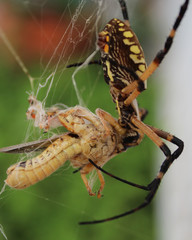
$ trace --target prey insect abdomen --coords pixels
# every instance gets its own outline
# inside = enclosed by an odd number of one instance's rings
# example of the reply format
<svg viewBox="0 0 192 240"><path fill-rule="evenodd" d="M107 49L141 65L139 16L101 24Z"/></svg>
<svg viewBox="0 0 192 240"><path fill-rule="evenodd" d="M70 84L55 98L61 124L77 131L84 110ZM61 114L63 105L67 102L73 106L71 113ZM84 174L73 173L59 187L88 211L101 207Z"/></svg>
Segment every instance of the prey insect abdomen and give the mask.
<svg viewBox="0 0 192 240"><path fill-rule="evenodd" d="M81 148L78 143L78 139L66 135L54 141L43 153L38 156L29 160L15 164L8 168L7 173L8 177L5 181L6 184L13 188L20 189L26 188L42 180L47 177L54 172L60 167L68 160L79 154L81 152Z"/></svg>

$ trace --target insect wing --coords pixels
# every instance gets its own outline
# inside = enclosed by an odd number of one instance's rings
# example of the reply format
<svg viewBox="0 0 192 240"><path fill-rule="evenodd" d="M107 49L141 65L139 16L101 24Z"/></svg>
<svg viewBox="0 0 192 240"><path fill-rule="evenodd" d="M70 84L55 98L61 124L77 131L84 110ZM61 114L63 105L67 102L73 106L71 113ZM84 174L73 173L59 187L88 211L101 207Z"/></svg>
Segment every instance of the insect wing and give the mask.
<svg viewBox="0 0 192 240"><path fill-rule="evenodd" d="M52 142L56 140L60 137L64 135L62 133L61 135L57 135L50 138L45 139L41 140L34 141L26 143L24 143L16 145L5 147L4 148L0 148L0 152L5 153L25 153L35 151L41 151L47 148Z"/></svg>

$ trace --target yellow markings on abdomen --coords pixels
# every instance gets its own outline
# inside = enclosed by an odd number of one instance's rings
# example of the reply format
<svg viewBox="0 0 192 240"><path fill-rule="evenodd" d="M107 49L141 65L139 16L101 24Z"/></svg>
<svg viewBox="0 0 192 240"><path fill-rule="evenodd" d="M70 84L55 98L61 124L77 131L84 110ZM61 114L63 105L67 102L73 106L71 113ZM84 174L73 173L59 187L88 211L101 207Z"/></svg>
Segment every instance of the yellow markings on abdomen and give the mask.
<svg viewBox="0 0 192 240"><path fill-rule="evenodd" d="M121 116L121 113L118 100L116 98L115 100L117 109L119 116Z"/></svg>
<svg viewBox="0 0 192 240"><path fill-rule="evenodd" d="M138 46L139 45L133 45L130 47L130 51L136 54L139 54L141 52Z"/></svg>
<svg viewBox="0 0 192 240"><path fill-rule="evenodd" d="M140 57L139 55L134 54L130 54L129 56L133 61L135 64L141 63L145 63L145 61L144 57Z"/></svg>
<svg viewBox="0 0 192 240"><path fill-rule="evenodd" d="M22 189L30 186L42 180L47 177L54 172L60 167L68 160L82 152L81 151L81 146L77 143L78 139L71 137L67 135L62 136L64 137L58 139L54 142L42 153L38 156L32 159L30 159L25 162L20 162L9 167L7 171L7 178L5 181L6 184L13 188Z"/></svg>
<svg viewBox="0 0 192 240"><path fill-rule="evenodd" d="M110 62L108 61L106 61L107 72L108 76L109 77L111 82L113 82L114 81L112 73L110 69Z"/></svg>
<svg viewBox="0 0 192 240"><path fill-rule="evenodd" d="M140 77L146 69L146 65L144 64L139 64L138 69L136 72L136 74Z"/></svg>
<svg viewBox="0 0 192 240"><path fill-rule="evenodd" d="M121 31L125 31L125 28L120 27L118 30Z"/></svg>
<svg viewBox="0 0 192 240"><path fill-rule="evenodd" d="M126 45L130 45L128 46L133 45L135 46L135 42L133 38L134 36L134 34L129 30L125 31L123 33L123 43ZM120 31L123 31L123 29L126 30L123 28L119 28Z"/></svg>
<svg viewBox="0 0 192 240"><path fill-rule="evenodd" d="M131 39L126 38L124 39L123 40L124 44L127 45L131 45L135 44L135 42L130 40Z"/></svg>
<svg viewBox="0 0 192 240"><path fill-rule="evenodd" d="M139 67L138 67L141 72L144 72L146 68L146 65L144 64L140 64Z"/></svg>
<svg viewBox="0 0 192 240"><path fill-rule="evenodd" d="M121 27L125 26L125 24L121 22L118 22L118 25Z"/></svg>
<svg viewBox="0 0 192 240"><path fill-rule="evenodd" d="M133 37L133 33L130 31L124 31L123 36L127 38L132 38Z"/></svg>

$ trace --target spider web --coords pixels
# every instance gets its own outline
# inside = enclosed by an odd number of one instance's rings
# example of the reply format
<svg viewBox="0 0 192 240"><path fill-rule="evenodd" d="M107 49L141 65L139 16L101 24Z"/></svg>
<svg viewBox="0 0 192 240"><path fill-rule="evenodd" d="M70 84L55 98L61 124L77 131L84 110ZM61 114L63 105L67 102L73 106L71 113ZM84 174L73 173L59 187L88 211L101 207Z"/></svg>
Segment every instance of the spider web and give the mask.
<svg viewBox="0 0 192 240"><path fill-rule="evenodd" d="M6 28L2 27L0 33L1 38L24 73L27 88L23 92L22 101L25 102L23 107L23 113L28 109L27 100L30 94L34 96L42 103L43 108L54 106L58 106L64 109L72 106L79 105L87 107L93 111L98 107L110 112L114 115L114 106L109 95L109 91L108 87L104 82L101 67L97 66L88 66L89 61L93 59L99 59L97 44L97 34L109 20L115 16L122 19L121 11L118 2L114 0L81 0L77 1L73 0L64 1L65 3L61 3L56 20L54 22L50 32L47 29L46 21L55 19L50 12L46 12L52 8L51 1L46 0L38 1L24 1L20 3L9 2L10 6L17 9L24 19L26 14L41 34L39 57L34 59L37 64L31 64L30 60L24 53L21 47L17 49L14 45L11 37L7 35ZM25 210L33 206L34 203L29 201L29 198L35 199L41 204L46 204L51 207L55 207L55 212L64 210L63 218L57 220L57 224L61 226L67 224L67 219L71 218L71 211L74 216L78 216L73 226L74 227L68 234L70 239L77 239L80 233L80 240L86 237L85 231L76 226L78 221L86 217L91 219L94 215L96 209L101 208L103 212L103 216L109 216L114 213L105 209L105 207L97 203L97 199L83 198L83 194L87 194L84 186L80 185L80 176L75 173L72 177L71 170L68 174L69 164L56 173L48 180L52 186L58 184L58 179L63 189L69 188L69 191L65 190L66 194L70 194L77 181L80 189L84 193L78 192L78 199L84 199L83 205L73 200L77 198L74 194L71 200L63 199L68 197L63 194L58 195L61 199L55 198L48 188L49 182L41 183L41 188L36 190L36 186L31 190L25 190L17 192L8 188L1 196L2 205L6 205L9 199L16 199L14 204L12 203L14 210L21 201ZM23 134L20 138L22 142L49 137L63 129L56 129L45 134L39 129L34 127L33 121L27 123ZM117 232L123 232L124 236L128 235L145 239L142 234L137 233L133 230L114 222L113 226ZM31 157L30 153L25 155L13 157L13 162L29 159ZM83 62L85 63L81 66L76 68L67 69L66 66L74 62ZM7 239L6 234L7 223L5 222L0 229L5 239ZM119 213L119 209L115 209L118 203L109 203L111 209ZM105 226L98 226L102 233L97 235L97 240L104 232ZM35 42L35 37L25 45L30 50L30 43ZM18 223L18 231L21 236L17 239L22 239L21 227ZM129 2L129 7L134 11L134 4ZM44 234L46 227L42 223L41 227ZM40 236L41 231L36 229L36 236ZM55 225L53 221L51 221L53 233ZM33 57L33 48L32 50L27 53ZM25 238L30 239L29 235L22 234ZM88 201L93 205L87 208ZM120 192L118 198L123 199ZM89 234L93 234L93 230L89 230ZM21 119L25 118L24 113ZM106 232L104 236L109 236ZM47 214L43 212L46 218ZM71 233L75 230L74 235ZM104 99L102 96L104 91ZM123 207L120 211L124 211ZM32 227L36 228L36 224Z"/></svg>

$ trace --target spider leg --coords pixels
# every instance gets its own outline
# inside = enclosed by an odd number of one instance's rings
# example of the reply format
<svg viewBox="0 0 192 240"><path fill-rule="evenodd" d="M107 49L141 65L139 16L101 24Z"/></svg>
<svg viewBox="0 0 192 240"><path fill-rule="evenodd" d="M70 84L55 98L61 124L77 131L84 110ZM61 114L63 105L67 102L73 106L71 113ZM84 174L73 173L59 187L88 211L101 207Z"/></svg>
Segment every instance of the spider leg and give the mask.
<svg viewBox="0 0 192 240"><path fill-rule="evenodd" d="M179 157L183 150L184 145L183 141L167 132L161 130L154 127L145 125L144 123L134 117L131 118L133 124L144 132L158 147L162 150L166 157L160 168L159 172L156 177L148 186L151 191L149 195L153 198L156 191L163 177L175 159ZM171 154L170 150L167 146L161 139L162 138L178 146L178 148Z"/></svg>
<svg viewBox="0 0 192 240"><path fill-rule="evenodd" d="M128 21L129 20L128 13L125 1L123 0L119 0L119 4L120 4L123 16L123 17L125 21L127 20Z"/></svg>
<svg viewBox="0 0 192 240"><path fill-rule="evenodd" d="M130 118L132 124L139 129L151 139L163 152L166 157L170 157L171 156L171 152L169 148L167 146L155 132L148 126L134 116L132 118L131 116L131 120Z"/></svg>
<svg viewBox="0 0 192 240"><path fill-rule="evenodd" d="M103 110L98 108L97 110L96 108L96 113L100 119L104 127L107 132L109 131L108 124L112 126L119 135L121 135L125 134L126 130L119 125L118 121L114 118L107 112L106 112Z"/></svg>
<svg viewBox="0 0 192 240"><path fill-rule="evenodd" d="M148 114L148 110L147 110L143 108L139 108L139 114L141 121L143 121L147 115Z"/></svg>
<svg viewBox="0 0 192 240"><path fill-rule="evenodd" d="M150 203L152 199L150 198L151 192L150 192L145 199L145 201L137 207L121 214L108 218L99 220L89 221L79 222L80 226L81 225L96 224L105 222L114 220L128 215L135 213L135 212L140 210L150 204Z"/></svg>
<svg viewBox="0 0 192 240"><path fill-rule="evenodd" d="M184 147L184 145L183 141L178 138L175 136L169 133L159 129L152 126L146 125L150 128L160 137L178 146L178 148L173 152L172 156L172 160L174 160L179 157L179 156L182 152Z"/></svg>
<svg viewBox="0 0 192 240"><path fill-rule="evenodd" d="M150 64L145 71L140 77L141 78L134 81L134 82L123 89L122 88L122 93L129 95L127 96L129 97L125 100L125 104L130 106L131 102L145 89L140 88L140 83L143 82L149 78L158 67L170 49L172 45L175 34L183 18L188 7L189 1L190 0L185 0L184 4L181 6L180 11L173 26L173 27L170 32L169 35L166 40L164 46L164 48L158 52L154 59Z"/></svg>
<svg viewBox="0 0 192 240"><path fill-rule="evenodd" d="M151 126L148 126L141 121L136 118L137 117L132 117L131 120L132 123L137 127L153 141L163 152L166 157L165 161L162 164L159 172L156 178L161 180L174 160L179 157L180 154L182 153L184 145L183 141L167 132L161 130ZM178 147L171 155L171 152L169 148L167 146L161 139L162 138L178 146Z"/></svg>
<svg viewBox="0 0 192 240"><path fill-rule="evenodd" d="M183 141L172 135L171 134L156 128L148 125L148 127L154 131L158 136L178 146L178 147L175 152L170 156L172 156L170 160L171 162L172 163L175 159L179 157L183 150ZM150 189L150 184L147 186L145 186L133 183L124 179L118 177L108 172L94 163L93 161L89 159L89 163L90 161L97 169L111 177L115 179L125 183L134 187L149 191ZM162 173L162 170L160 170L159 176L160 174L161 176L165 174L165 164L166 165L168 164L163 163L161 167L161 169L164 169ZM165 161L167 162L166 159Z"/></svg>
<svg viewBox="0 0 192 240"><path fill-rule="evenodd" d="M146 186L141 185L137 184L134 183L121 178L114 175L108 172L102 168L100 167L90 159L89 158L89 162L93 165L99 170L109 176L117 180L132 186L134 187L148 191L149 191L148 187Z"/></svg>
<svg viewBox="0 0 192 240"><path fill-rule="evenodd" d="M121 179L107 172L101 168L96 165L96 164L89 160L91 163L101 171L114 178L130 185L149 191L148 195L145 198L143 202L138 206L137 207L118 215L109 218L98 220L83 222L78 223L82 225L89 224L95 224L113 220L129 215L135 212L140 210L150 204L154 197L157 191L163 177L172 163L181 153L183 149L183 143L181 140L174 136L168 133L151 126L148 126L143 123L139 120L132 116L131 121L134 125L140 129L162 150L166 157L160 168L160 170L155 179L147 186L146 187L131 183L123 179ZM164 144L160 138L166 139L168 141L178 146L178 148L171 154L169 148Z"/></svg>
<svg viewBox="0 0 192 240"><path fill-rule="evenodd" d="M81 66L84 62L78 62L80 63L75 63L67 65L66 68L69 68ZM101 65L101 61L99 60L94 60L92 61L91 61L87 64L90 65L96 64Z"/></svg>

